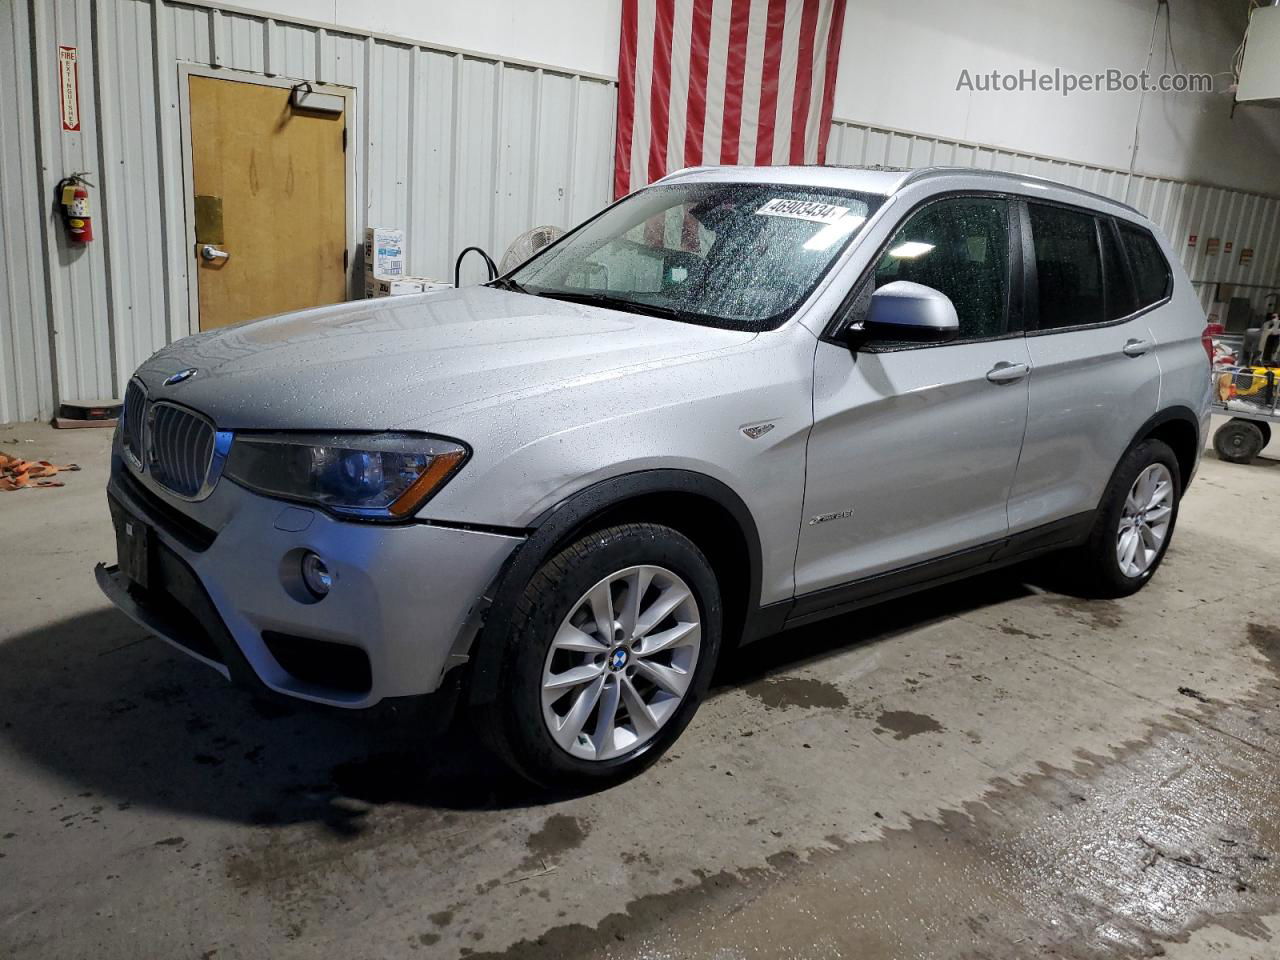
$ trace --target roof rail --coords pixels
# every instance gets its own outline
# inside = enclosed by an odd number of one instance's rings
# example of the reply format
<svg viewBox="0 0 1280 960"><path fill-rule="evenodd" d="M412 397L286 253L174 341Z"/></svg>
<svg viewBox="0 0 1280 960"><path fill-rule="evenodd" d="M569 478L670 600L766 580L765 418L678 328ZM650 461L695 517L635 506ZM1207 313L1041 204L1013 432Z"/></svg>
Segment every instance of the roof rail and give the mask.
<svg viewBox="0 0 1280 960"><path fill-rule="evenodd" d="M1013 179L1041 184L1089 198L1096 201L1103 201L1141 216L1146 217L1141 211L1129 204L1082 188L1037 176L1003 171L957 166L933 166L915 169L902 181L902 186L939 176L962 174L983 177Z"/></svg>
<svg viewBox="0 0 1280 960"><path fill-rule="evenodd" d="M837 169L846 169L884 172L913 173L918 168L878 164L857 164L824 163L811 165L816 166L829 167Z"/></svg>

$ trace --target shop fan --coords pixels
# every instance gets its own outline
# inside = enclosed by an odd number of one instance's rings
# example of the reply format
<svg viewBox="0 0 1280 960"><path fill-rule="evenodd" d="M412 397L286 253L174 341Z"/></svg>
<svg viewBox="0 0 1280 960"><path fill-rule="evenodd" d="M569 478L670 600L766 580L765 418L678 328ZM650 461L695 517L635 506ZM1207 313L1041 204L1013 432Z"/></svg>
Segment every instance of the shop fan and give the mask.
<svg viewBox="0 0 1280 960"><path fill-rule="evenodd" d="M504 275L518 267L544 248L565 234L565 230L557 226L546 225L533 228L519 235L510 245L503 255L498 270L499 275Z"/></svg>

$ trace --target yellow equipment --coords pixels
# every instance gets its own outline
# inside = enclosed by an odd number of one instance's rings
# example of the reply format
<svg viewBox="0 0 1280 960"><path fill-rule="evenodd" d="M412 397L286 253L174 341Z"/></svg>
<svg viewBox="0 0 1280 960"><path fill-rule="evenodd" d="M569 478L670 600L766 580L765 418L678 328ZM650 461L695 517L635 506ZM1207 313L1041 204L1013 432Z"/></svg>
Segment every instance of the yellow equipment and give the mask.
<svg viewBox="0 0 1280 960"><path fill-rule="evenodd" d="M1249 463L1271 440L1273 423L1280 423L1280 366L1228 366L1215 369L1215 406L1218 412L1226 414L1232 418L1215 432L1212 443L1220 458L1234 463Z"/></svg>
<svg viewBox="0 0 1280 960"><path fill-rule="evenodd" d="M1271 387L1280 382L1280 367L1274 366L1247 366L1237 368L1235 373L1231 378L1234 389L1234 396L1240 398L1256 396L1263 394Z"/></svg>

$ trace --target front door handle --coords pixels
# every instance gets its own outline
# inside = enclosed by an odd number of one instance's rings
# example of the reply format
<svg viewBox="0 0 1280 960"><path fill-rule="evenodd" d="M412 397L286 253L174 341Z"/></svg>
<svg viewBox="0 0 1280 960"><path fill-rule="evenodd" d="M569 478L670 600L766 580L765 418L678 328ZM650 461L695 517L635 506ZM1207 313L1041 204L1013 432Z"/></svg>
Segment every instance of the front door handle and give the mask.
<svg viewBox="0 0 1280 960"><path fill-rule="evenodd" d="M1143 355L1151 349L1152 345L1150 341L1135 338L1127 341L1122 350L1125 355L1131 357L1138 357Z"/></svg>
<svg viewBox="0 0 1280 960"><path fill-rule="evenodd" d="M1000 361L986 375L986 379L993 383L1009 383L1018 381L1026 377L1030 371L1029 365L1025 363L1013 363L1005 361Z"/></svg>
<svg viewBox="0 0 1280 960"><path fill-rule="evenodd" d="M220 250L212 244L204 244L201 248L200 252L201 258L207 262L219 260L225 260L229 259L230 253Z"/></svg>

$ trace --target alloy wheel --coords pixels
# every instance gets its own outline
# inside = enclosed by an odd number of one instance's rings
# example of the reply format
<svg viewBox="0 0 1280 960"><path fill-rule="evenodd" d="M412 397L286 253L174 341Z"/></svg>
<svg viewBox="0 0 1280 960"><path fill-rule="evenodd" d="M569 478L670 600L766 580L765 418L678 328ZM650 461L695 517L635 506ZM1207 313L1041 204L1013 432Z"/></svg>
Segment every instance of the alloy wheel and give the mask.
<svg viewBox="0 0 1280 960"><path fill-rule="evenodd" d="M1143 470L1135 480L1123 506L1117 534L1117 557L1121 571L1126 577L1135 578L1147 572L1155 562L1168 535L1174 504L1174 482L1170 470L1162 463L1153 463Z"/></svg>
<svg viewBox="0 0 1280 960"><path fill-rule="evenodd" d="M544 665L542 680L543 719L554 741L569 754L583 760L604 761L629 753L649 743L678 710L692 683L701 645L701 623L697 600L686 582L672 571L653 565L638 565L622 569L601 580L574 603L553 638Z"/></svg>

